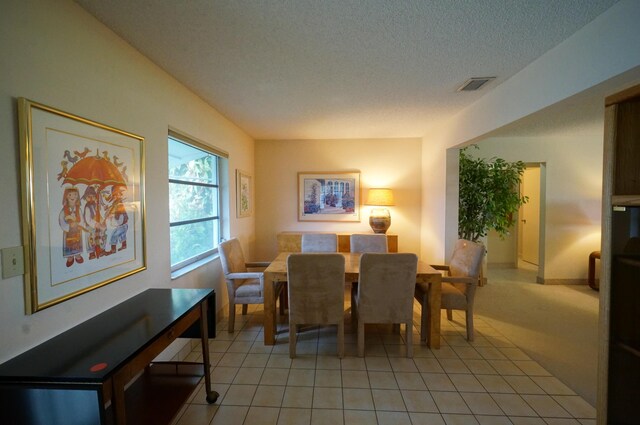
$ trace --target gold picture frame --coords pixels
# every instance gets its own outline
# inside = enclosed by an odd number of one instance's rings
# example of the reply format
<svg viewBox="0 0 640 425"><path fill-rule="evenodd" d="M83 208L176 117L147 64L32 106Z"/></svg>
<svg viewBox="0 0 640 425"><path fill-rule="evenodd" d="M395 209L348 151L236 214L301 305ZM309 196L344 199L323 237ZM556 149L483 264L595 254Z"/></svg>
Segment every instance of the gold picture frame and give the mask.
<svg viewBox="0 0 640 425"><path fill-rule="evenodd" d="M22 228L25 257L25 306L28 315L146 269L144 186L144 139L139 136L25 99L18 98L19 117L22 196Z"/></svg>
<svg viewBox="0 0 640 425"><path fill-rule="evenodd" d="M356 171L346 172L298 172L298 221L325 221L360 222L360 173Z"/></svg>
<svg viewBox="0 0 640 425"><path fill-rule="evenodd" d="M246 172L236 169L236 213L238 218L249 217L252 213L252 191L253 193L252 185L252 177Z"/></svg>

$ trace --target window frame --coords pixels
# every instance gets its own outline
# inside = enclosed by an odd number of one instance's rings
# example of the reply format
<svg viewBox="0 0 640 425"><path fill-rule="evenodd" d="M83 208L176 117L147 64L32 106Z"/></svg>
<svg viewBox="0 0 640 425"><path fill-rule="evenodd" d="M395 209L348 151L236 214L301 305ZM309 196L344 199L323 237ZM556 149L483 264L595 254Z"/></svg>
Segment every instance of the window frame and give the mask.
<svg viewBox="0 0 640 425"><path fill-rule="evenodd" d="M215 183L188 182L180 179L168 178L169 185L174 184L179 184L212 188L217 192L216 200L217 208L217 215L201 218L182 220L172 222L169 217L169 228L203 222L213 221L214 235L216 232L215 228L217 227L217 240L213 240L214 248L205 251L175 264L171 265L170 270L173 273L207 258L215 256L218 252L218 246L223 239L222 230L223 213L222 190L223 184L221 170L221 159L228 159L228 154L220 149L210 146L191 137L169 129L167 140L168 145L173 142L180 143L189 147L203 152L208 155L212 156L215 163ZM172 242L170 233L170 250ZM169 203L171 202L171 198L169 198Z"/></svg>

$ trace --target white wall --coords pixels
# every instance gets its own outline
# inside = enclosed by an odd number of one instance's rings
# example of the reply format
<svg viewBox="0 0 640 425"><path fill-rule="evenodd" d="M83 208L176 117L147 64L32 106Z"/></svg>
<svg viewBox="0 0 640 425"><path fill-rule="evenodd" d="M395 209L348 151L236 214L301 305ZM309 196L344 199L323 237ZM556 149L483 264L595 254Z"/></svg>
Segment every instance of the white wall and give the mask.
<svg viewBox="0 0 640 425"><path fill-rule="evenodd" d="M446 167L447 156L443 150L475 140L492 131L594 86L640 65L640 2L632 0L621 0L593 21L467 108L423 137L423 176L422 253L435 258L450 252L457 235L457 199L448 199L446 187L456 178L457 167ZM452 194L457 198L457 191Z"/></svg>
<svg viewBox="0 0 640 425"><path fill-rule="evenodd" d="M387 233L398 234L399 251L418 252L420 248L421 170L421 140L415 139L334 140L304 140L272 141L262 140L256 142L256 239L257 259L271 260L277 253L277 232L289 231L372 232L368 223L370 206L361 206L361 222L298 222L298 186L297 173L303 171L320 172L358 170L361 174L362 202L366 199L367 189L373 187L388 187L393 189L396 206L390 207L391 225Z"/></svg>
<svg viewBox="0 0 640 425"><path fill-rule="evenodd" d="M252 171L254 164L253 141L246 134L120 39L72 1L36 0L3 0L0 21L0 143L2 151L0 158L0 201L3 205L0 223L0 248L21 246L20 187L19 150L16 99L22 97L77 115L143 136L146 144L147 270L29 316L24 314L23 278L16 277L0 281L0 362L5 360L79 323L149 287L216 287L219 309L226 300L226 290L222 284L218 260L171 283L169 265L168 190L167 163L167 131L170 126L229 152L229 181L233 183L235 168ZM235 202L230 205L231 218L227 223L234 235L239 235L246 247L254 229L254 218L235 219Z"/></svg>
<svg viewBox="0 0 640 425"><path fill-rule="evenodd" d="M587 137L583 135L558 137L548 136L541 138L534 137L518 138L489 138L478 144L480 149L468 151L474 156L489 158L500 157L510 162L520 160L525 162L546 164L546 192L544 231L546 236L543 278L546 283L551 283L555 280L584 280L586 284L588 259L590 252L600 250L602 182L603 126L602 132ZM489 244L488 251L493 250Z"/></svg>

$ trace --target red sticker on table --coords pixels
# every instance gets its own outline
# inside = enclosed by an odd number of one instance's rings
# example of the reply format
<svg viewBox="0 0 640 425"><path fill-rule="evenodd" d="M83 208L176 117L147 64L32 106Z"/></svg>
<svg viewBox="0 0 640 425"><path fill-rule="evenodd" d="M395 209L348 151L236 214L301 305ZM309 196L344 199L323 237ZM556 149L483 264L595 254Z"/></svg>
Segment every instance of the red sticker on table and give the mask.
<svg viewBox="0 0 640 425"><path fill-rule="evenodd" d="M102 370L106 368L107 367L107 363L99 363L94 365L90 368L91 373L92 372L97 372Z"/></svg>

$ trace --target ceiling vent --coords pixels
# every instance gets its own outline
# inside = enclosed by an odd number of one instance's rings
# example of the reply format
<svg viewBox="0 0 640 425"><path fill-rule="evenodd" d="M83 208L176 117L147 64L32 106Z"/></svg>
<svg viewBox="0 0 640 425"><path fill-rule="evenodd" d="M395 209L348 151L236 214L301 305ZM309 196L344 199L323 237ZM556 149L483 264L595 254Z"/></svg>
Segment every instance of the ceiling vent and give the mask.
<svg viewBox="0 0 640 425"><path fill-rule="evenodd" d="M458 92L475 91L480 89L486 84L491 81L497 77L473 77L466 81L462 86L457 89Z"/></svg>

